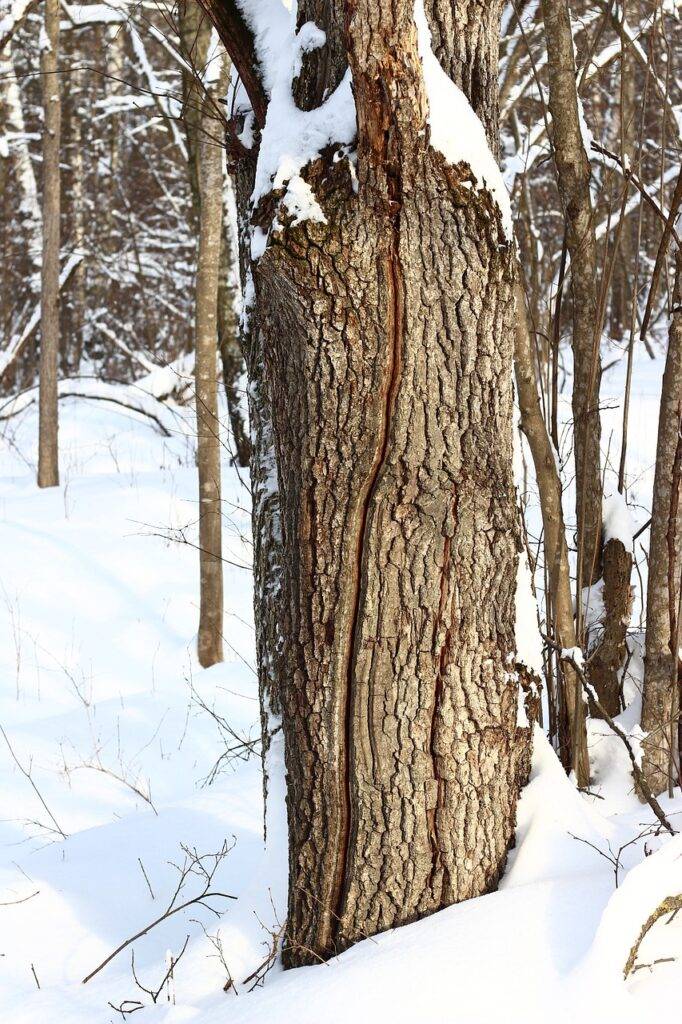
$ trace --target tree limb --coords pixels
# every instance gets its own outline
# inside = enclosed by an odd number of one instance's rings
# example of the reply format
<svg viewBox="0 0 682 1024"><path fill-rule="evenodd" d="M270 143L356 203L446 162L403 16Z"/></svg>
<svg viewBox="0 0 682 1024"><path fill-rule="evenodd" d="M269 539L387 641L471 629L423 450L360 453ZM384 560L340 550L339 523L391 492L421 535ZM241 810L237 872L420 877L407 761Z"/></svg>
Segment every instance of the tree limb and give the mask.
<svg viewBox="0 0 682 1024"><path fill-rule="evenodd" d="M235 0L199 0L201 6L215 27L242 81L252 106L253 112L259 128L264 127L268 99L259 69L254 36L241 13Z"/></svg>

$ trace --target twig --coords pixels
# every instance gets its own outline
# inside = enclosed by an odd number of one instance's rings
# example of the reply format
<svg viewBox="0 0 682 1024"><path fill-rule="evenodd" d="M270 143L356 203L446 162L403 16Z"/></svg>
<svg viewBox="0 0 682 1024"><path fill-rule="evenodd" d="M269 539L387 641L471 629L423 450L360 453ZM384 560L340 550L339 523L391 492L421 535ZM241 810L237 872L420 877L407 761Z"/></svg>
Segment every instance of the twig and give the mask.
<svg viewBox="0 0 682 1024"><path fill-rule="evenodd" d="M236 896L218 891L211 891L211 884L218 867L230 849L225 841L220 851L215 854L199 856L195 850L191 851L183 847L186 857L184 864L179 869L180 879L166 911L145 927L124 941L81 981L86 984L115 958L122 951L162 922L193 905L200 905L218 915L218 912L205 901L216 898L237 900ZM200 875L204 880L204 888L198 895L175 906L175 902L188 878L191 874ZM213 865L208 869L204 864L205 859L213 859Z"/></svg>
<svg viewBox="0 0 682 1024"><path fill-rule="evenodd" d="M37 890L28 896L15 900L3 902L0 902L0 907L11 906L21 904L26 902L30 900L39 894L40 890Z"/></svg>
<svg viewBox="0 0 682 1024"><path fill-rule="evenodd" d="M626 978L634 972L636 959L643 940L647 934L658 920L667 913L673 913L682 908L682 894L668 897L662 901L649 917L642 927L639 936L631 949L626 963L624 969L624 977Z"/></svg>
<svg viewBox="0 0 682 1024"><path fill-rule="evenodd" d="M54 825L57 831L64 839L68 838L66 833L63 830L50 810L32 778L31 773L22 765L14 751L7 735L2 725L0 723L0 732L4 739L10 753L18 768L30 784L38 798Z"/></svg>

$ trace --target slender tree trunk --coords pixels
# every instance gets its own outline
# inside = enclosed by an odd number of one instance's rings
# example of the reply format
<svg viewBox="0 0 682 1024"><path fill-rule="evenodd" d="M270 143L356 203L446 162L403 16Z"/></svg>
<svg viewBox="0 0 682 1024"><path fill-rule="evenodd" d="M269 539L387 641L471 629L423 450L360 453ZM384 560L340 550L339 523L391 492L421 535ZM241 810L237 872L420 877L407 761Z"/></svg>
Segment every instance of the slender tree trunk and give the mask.
<svg viewBox="0 0 682 1024"><path fill-rule="evenodd" d="M562 506L562 487L557 464L557 454L548 433L538 398L535 366L527 320L523 290L519 287L517 291L517 317L515 355L515 371L522 428L529 442L536 474L542 512L545 558L548 568L556 641L566 650L577 645L570 577L570 570ZM579 787L588 786L590 773L581 682L570 665L563 664L561 668L563 679L563 696L562 707L565 723L560 732L562 762L567 770L574 769Z"/></svg>
<svg viewBox="0 0 682 1024"><path fill-rule="evenodd" d="M0 86L2 90L0 107L6 128L15 135L10 152L13 171L21 196L20 213L21 223L27 246L32 267L36 272L32 279L32 286L36 291L40 285L38 271L41 265L43 240L42 233L42 217L36 180L27 140L22 101L11 51L11 42L8 42L0 55Z"/></svg>
<svg viewBox="0 0 682 1024"><path fill-rule="evenodd" d="M41 302L41 320L38 485L42 487L57 486L59 481L58 456L58 389L59 329L60 194L60 152L61 116L60 85L58 73L60 0L45 0L45 42L41 55L44 107L43 155L43 248Z"/></svg>
<svg viewBox="0 0 682 1024"><path fill-rule="evenodd" d="M197 268L196 307L195 391L197 424L197 459L199 479L200 617L198 636L198 655L201 666L207 667L222 661L223 589L221 534L222 524L220 452L220 425L218 417L217 396L218 367L217 362L217 309L222 221L222 153L219 143L211 137L215 130L208 99L204 105L204 124L199 136L199 155L198 178L200 197L200 225Z"/></svg>
<svg viewBox="0 0 682 1024"><path fill-rule="evenodd" d="M680 575L682 564L682 497L680 493L682 464L682 256L678 249L675 254L675 283L668 349L662 387L653 496L647 599L645 672L643 693L642 726L647 735L643 742L642 769L653 791L658 794L665 788L673 771L676 782L678 753L677 722L679 714L679 662L676 639L677 623L680 598Z"/></svg>
<svg viewBox="0 0 682 1024"><path fill-rule="evenodd" d="M232 168L238 217L239 261L244 307L240 323L240 347L244 353L248 380L248 402L250 437L249 477L251 486L254 581L254 614L260 703L266 839L268 820L282 809L271 807L268 795L272 772L281 770L281 765L273 766L273 752L281 761L282 721L282 702L280 688L284 682L283 641L287 631L288 608L283 587L283 551L279 488L272 420L272 410L263 354L263 341L258 319L250 263L250 244L249 203L254 186L258 142L254 140L253 148L242 156Z"/></svg>
<svg viewBox="0 0 682 1024"><path fill-rule="evenodd" d="M631 617L633 598L631 583L633 554L618 536L607 539L603 549L603 576L602 593L604 609L603 620L597 624L597 637L590 645L589 679L596 691L600 703L612 718L622 711L620 673L627 656L626 636Z"/></svg>
<svg viewBox="0 0 682 1024"><path fill-rule="evenodd" d="M68 206L68 221L69 226L68 245L70 252L82 252L85 240L84 167L83 111L79 108L83 100L84 71L78 67L78 55L71 39L72 51L69 55L75 67L69 72L68 121L64 134L68 140L70 172L68 189L66 195ZM85 262L81 262L74 272L69 293L65 303L63 329L64 338L62 356L62 364L67 375L78 373L83 353L86 309L85 276Z"/></svg>
<svg viewBox="0 0 682 1024"><path fill-rule="evenodd" d="M231 227L225 206L220 263L220 282L218 296L218 333L223 379L234 448L233 461L242 468L248 467L251 447L243 416L240 392L240 382L244 376L245 368L243 356L239 341L239 327L235 304L238 281L235 276L235 258L233 252Z"/></svg>
<svg viewBox="0 0 682 1024"><path fill-rule="evenodd" d="M178 6L178 25L180 50L190 67L183 69L182 75L183 123L187 145L188 167L194 221L198 224L200 204L199 169L203 91L197 75L201 76L205 67L211 35L211 23L197 0L181 0Z"/></svg>
<svg viewBox="0 0 682 1024"><path fill-rule="evenodd" d="M600 575L602 507L602 485L600 467L600 423L599 402L601 371L597 318L598 304L597 248L590 190L590 166L582 136L576 82L576 68L569 8L567 0L541 0L548 57L549 107L552 117L552 134L559 192L565 216L567 245L570 256L573 305L573 336L572 341L574 364L573 396L574 442L576 473L576 509L578 532L578 603L582 587L597 581Z"/></svg>

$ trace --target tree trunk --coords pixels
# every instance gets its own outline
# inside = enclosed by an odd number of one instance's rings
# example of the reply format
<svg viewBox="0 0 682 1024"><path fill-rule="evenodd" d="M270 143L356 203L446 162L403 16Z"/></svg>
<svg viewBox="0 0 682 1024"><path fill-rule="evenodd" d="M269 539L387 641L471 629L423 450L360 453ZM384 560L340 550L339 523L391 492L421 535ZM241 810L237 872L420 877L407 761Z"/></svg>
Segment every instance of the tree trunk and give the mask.
<svg viewBox="0 0 682 1024"><path fill-rule="evenodd" d="M197 0L181 0L178 7L179 50L190 66L182 70L182 117L187 146L188 166L193 218L198 225L200 204L199 168L203 89L197 76L201 76L205 67L211 35L211 24Z"/></svg>
<svg viewBox="0 0 682 1024"><path fill-rule="evenodd" d="M57 486L59 482L58 455L58 383L59 329L60 191L60 136L61 118L60 85L58 70L60 8L58 0L45 0L45 40L41 55L44 107L43 154L43 248L41 294L41 319L38 486L43 487Z"/></svg>
<svg viewBox="0 0 682 1024"><path fill-rule="evenodd" d="M204 130L199 133L199 155L198 178L200 197L200 222L196 292L195 393L197 424L197 459L199 482L200 612L198 639L198 659L204 668L223 660L223 586L221 532L222 528L220 451L220 427L217 404L217 308L222 220L222 154L219 144L211 138L214 123L210 116L210 105L208 99L204 103Z"/></svg>
<svg viewBox="0 0 682 1024"><path fill-rule="evenodd" d="M595 642L590 647L589 679L596 691L600 703L612 718L622 711L620 671L627 657L626 637L631 615L633 598L631 585L632 553L618 537L610 537L605 544L603 551L603 587L602 591L604 610L603 620L599 625Z"/></svg>
<svg viewBox="0 0 682 1024"><path fill-rule="evenodd" d="M281 226L254 268L255 318L267 369L280 488L283 539L284 657L278 687L283 706L290 843L290 901L285 957L287 965L317 961L362 937L495 888L512 838L520 774L529 739L517 729L518 678L508 670L515 661L515 600L519 534L512 466L513 260L500 213L489 192L471 189L471 172L463 162L452 166L428 144L426 99L412 6L366 0L355 7L348 34L358 121L358 182L342 149L333 146L303 171L327 222L294 222L273 196L254 213L260 227L270 228L275 212ZM458 53L443 56L495 139L497 8L468 1L432 14L444 39L457 37ZM330 5L316 15L329 40L316 61L304 62L298 101L307 109L340 78L337 30L343 12ZM305 8L298 21L316 16ZM327 78L320 86L320 60Z"/></svg>
<svg viewBox="0 0 682 1024"><path fill-rule="evenodd" d="M318 961L364 936L493 889L501 875L513 833L520 780L527 763L529 729L517 726L515 600L520 534L512 467L513 256L502 212L465 160L449 162L429 143L428 108L412 3L362 0L347 11L344 4L303 0L298 9L299 27L313 20L324 32L323 45L304 47L293 92L300 110L312 110L337 87L350 63L357 117L357 164L345 145L331 143L299 172L296 189L315 200L313 219L293 215L281 190L262 197L251 221L269 241L244 278L253 354L261 345L268 383L258 397L271 408L282 523L281 622L282 658L277 660L273 689L282 703L289 827L289 909L284 958L287 965ZM472 103L496 148L499 4L457 0L428 9L441 64ZM269 95L259 76L256 42L234 3L205 0L252 101L255 124L263 128ZM259 155L269 156L267 124ZM253 466L268 458L254 447Z"/></svg>
<svg viewBox="0 0 682 1024"><path fill-rule="evenodd" d="M239 327L235 304L237 281L235 277L235 265L232 242L231 226L228 220L227 209L224 209L224 221L221 247L220 268L220 280L218 296L218 333L223 379L234 448L232 455L233 462L243 468L248 468L251 448L241 409L240 383L245 371L244 360L239 342Z"/></svg>
<svg viewBox="0 0 682 1024"><path fill-rule="evenodd" d="M590 166L581 131L574 50L569 8L566 0L542 0L548 59L549 105L553 123L552 129L558 188L565 216L567 247L570 255L573 305L573 336L572 341L574 364L573 395L574 443L576 474L576 510L578 533L578 571L577 592L579 611L582 588L596 582L600 577L602 501L602 485L600 467L600 440L601 432L599 406L601 363L599 346L597 252L592 204L590 194Z"/></svg>
<svg viewBox="0 0 682 1024"><path fill-rule="evenodd" d="M682 505L680 491L680 475L682 463L682 255L678 249L675 255L675 283L668 349L661 394L650 542L646 629L646 649L642 715L642 728L647 734L643 742L642 769L652 790L659 794L666 786L673 770L677 777L677 723L679 712L678 658L676 637L680 595L680 574L682 563Z"/></svg>
<svg viewBox="0 0 682 1024"><path fill-rule="evenodd" d="M71 49L69 56L74 67L69 73L69 85L67 113L67 122L64 133L69 149L69 183L64 191L68 204L67 221L69 225L68 244L70 252L83 252L85 237L85 224L83 111L80 106L83 100L84 70L78 67L78 55L74 42L75 32L70 39ZM85 273L86 268L84 260L74 271L69 294L64 302L62 361L63 372L67 375L78 375L84 348L84 331L86 314Z"/></svg>
<svg viewBox="0 0 682 1024"><path fill-rule="evenodd" d="M32 277L31 284L34 291L38 290L38 273L41 263L43 241L42 232L42 215L38 194L38 189L28 144L22 101L12 55L11 40L0 54L0 83L2 90L0 108L7 131L15 135L10 151L14 176L19 188L21 199L19 210L21 222L32 267L36 272Z"/></svg>
<svg viewBox="0 0 682 1024"><path fill-rule="evenodd" d="M269 389L264 363L262 336L258 320L250 264L249 200L253 191L258 143L254 141L253 149L244 153L233 168L238 221L239 260L244 307L240 323L240 345L245 357L248 385L248 401L250 436L249 476L251 489L254 580L254 614L261 725L266 840L268 819L281 813L281 808L271 808L268 796L272 771L281 771L281 764L274 768L272 764L273 751L281 761L281 752L272 750L283 739L281 686L284 682L283 639L287 631L287 607L283 587L283 555L280 501Z"/></svg>
<svg viewBox="0 0 682 1024"><path fill-rule="evenodd" d="M515 371L522 428L529 442L536 474L542 514L545 558L548 569L556 641L564 650L577 646L570 578L570 570L562 506L562 487L557 464L557 454L548 433L538 398L534 360L523 292L520 286L517 290L517 317L515 355ZM586 787L589 783L590 771L581 683L572 667L564 662L560 669L563 679L563 699L561 703L560 748L562 762L567 770L574 769L579 787Z"/></svg>

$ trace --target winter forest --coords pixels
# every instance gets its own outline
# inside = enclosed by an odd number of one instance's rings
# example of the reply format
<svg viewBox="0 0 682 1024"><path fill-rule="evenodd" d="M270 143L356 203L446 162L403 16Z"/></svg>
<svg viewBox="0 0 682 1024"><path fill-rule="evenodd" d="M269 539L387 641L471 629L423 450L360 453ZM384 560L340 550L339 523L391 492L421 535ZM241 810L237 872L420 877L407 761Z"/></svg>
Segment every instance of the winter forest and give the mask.
<svg viewBox="0 0 682 1024"><path fill-rule="evenodd" d="M641 1024L679 1020L682 968L682 0L0 0L0 1018L4 1024L363 1024Z"/></svg>

